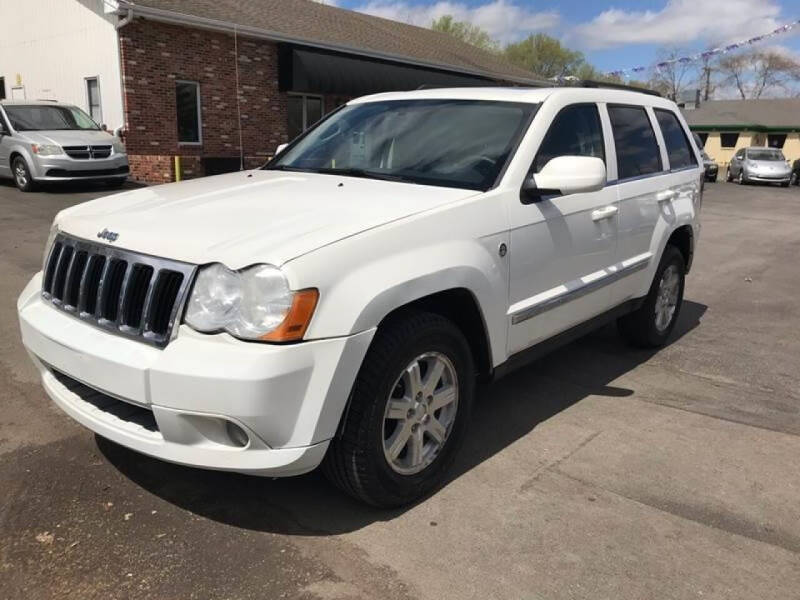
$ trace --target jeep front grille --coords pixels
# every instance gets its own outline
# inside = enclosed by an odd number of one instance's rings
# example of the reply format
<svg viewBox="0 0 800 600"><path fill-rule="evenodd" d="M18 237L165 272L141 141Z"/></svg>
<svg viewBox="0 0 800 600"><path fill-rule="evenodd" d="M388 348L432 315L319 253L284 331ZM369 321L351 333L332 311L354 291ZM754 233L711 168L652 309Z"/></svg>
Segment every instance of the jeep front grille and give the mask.
<svg viewBox="0 0 800 600"><path fill-rule="evenodd" d="M45 264L42 291L43 298L57 308L105 330L160 347L166 346L170 339L195 269L194 265L155 257L83 240L60 234L55 241Z"/></svg>

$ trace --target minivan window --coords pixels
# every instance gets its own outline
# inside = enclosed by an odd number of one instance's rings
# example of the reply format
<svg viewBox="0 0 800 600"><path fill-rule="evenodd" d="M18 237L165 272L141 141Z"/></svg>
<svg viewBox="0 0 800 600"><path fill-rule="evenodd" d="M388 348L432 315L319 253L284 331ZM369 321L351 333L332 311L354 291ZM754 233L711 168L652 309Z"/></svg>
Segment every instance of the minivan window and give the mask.
<svg viewBox="0 0 800 600"><path fill-rule="evenodd" d="M270 169L323 173L479 190L492 188L508 162L538 105L497 101L436 99L368 102L348 105L332 114L310 130L292 146L264 168Z"/></svg>
<svg viewBox="0 0 800 600"><path fill-rule="evenodd" d="M608 110L612 126L616 150L618 171L618 179L625 179L660 172L663 168L657 140L646 111L642 106L629 106L609 105Z"/></svg>
<svg viewBox="0 0 800 600"><path fill-rule="evenodd" d="M65 130L99 130L99 126L84 112L75 106L21 105L5 105L5 110L11 125L16 131L42 131Z"/></svg>
<svg viewBox="0 0 800 600"><path fill-rule="evenodd" d="M593 104L581 104L566 107L558 113L541 144L533 163L532 172L537 173L553 158L561 156L580 156L597 157L605 160L605 154L601 123L597 106Z"/></svg>
<svg viewBox="0 0 800 600"><path fill-rule="evenodd" d="M670 167L672 169L678 169L693 166L697 164L697 162L689 141L677 117L672 111L660 109L655 109L655 115L661 129L667 151Z"/></svg>

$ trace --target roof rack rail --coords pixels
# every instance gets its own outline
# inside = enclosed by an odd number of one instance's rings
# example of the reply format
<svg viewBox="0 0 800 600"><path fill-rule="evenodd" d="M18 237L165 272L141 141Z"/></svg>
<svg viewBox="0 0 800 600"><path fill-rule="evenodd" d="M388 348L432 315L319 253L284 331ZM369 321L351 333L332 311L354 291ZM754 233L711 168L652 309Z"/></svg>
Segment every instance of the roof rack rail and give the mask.
<svg viewBox="0 0 800 600"><path fill-rule="evenodd" d="M575 87L594 88L605 88L639 92L649 95L659 97L663 97L662 94L655 90L628 85L620 83L581 79L578 79L568 83L572 83Z"/></svg>

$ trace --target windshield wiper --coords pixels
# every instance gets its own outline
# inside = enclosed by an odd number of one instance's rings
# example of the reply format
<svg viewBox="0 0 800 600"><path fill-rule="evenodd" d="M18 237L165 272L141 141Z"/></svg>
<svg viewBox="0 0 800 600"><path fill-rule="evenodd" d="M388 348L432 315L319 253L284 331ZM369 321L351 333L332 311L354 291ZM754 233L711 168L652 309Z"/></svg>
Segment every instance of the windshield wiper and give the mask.
<svg viewBox="0 0 800 600"><path fill-rule="evenodd" d="M400 175L384 173L379 171L369 170L361 168L320 168L315 170L315 172L326 174L348 176L389 181L406 182L414 181L412 179Z"/></svg>

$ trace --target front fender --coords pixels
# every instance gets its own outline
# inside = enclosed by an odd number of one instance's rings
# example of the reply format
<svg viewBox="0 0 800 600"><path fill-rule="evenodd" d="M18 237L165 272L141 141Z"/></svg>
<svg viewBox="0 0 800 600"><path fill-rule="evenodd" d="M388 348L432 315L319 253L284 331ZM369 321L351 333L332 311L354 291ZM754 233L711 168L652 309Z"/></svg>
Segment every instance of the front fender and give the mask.
<svg viewBox="0 0 800 600"><path fill-rule="evenodd" d="M503 362L506 345L506 318L504 308L507 304L507 276L504 262L495 253L497 242L491 235L491 239L475 240L452 240L359 261L351 260L349 266L343 267L344 257L323 259L321 252L319 257L308 256L303 262L302 270L321 273L326 266L329 273L343 273L338 277L331 277L320 286L320 302L306 336L312 339L350 335L376 327L391 312L418 299L440 292L453 289L465 289L473 295L484 320L493 364ZM299 266L292 265L292 271Z"/></svg>

